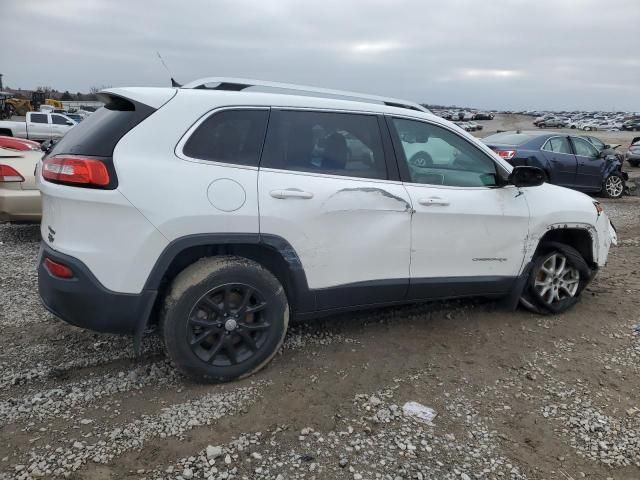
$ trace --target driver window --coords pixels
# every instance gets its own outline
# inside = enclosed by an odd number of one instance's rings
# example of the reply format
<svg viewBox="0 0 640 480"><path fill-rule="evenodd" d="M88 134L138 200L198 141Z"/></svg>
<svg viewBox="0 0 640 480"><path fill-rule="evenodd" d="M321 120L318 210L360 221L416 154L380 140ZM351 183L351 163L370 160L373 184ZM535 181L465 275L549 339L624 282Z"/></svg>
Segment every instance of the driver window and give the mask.
<svg viewBox="0 0 640 480"><path fill-rule="evenodd" d="M462 187L490 187L498 185L498 177L495 163L490 157L456 134L444 128L423 122L404 119L394 118L393 122L401 142L410 178L413 183Z"/></svg>
<svg viewBox="0 0 640 480"><path fill-rule="evenodd" d="M588 141L581 138L572 137L572 141L575 149L576 155L581 156L595 158L599 156L598 152Z"/></svg>

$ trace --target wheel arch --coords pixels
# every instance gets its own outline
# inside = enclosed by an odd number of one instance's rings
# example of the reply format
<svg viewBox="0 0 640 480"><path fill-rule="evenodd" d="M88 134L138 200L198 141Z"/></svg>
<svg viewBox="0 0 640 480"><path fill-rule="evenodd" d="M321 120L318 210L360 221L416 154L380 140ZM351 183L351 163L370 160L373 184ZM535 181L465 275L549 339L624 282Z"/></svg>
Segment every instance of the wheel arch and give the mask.
<svg viewBox="0 0 640 480"><path fill-rule="evenodd" d="M222 255L235 255L255 261L271 272L279 281L285 290L292 312L305 312L315 310L315 296L309 289L305 273L299 258L292 246L283 238L272 235L248 234L225 234L218 233L190 235L174 240L164 250L156 262L145 284L144 290L158 290L154 310L156 314L161 307L167 290L174 278L187 267L201 258Z"/></svg>
<svg viewBox="0 0 640 480"><path fill-rule="evenodd" d="M596 240L590 230L586 228L576 227L569 227L565 228L556 228L550 229L541 237L533 254L532 258L535 258L538 254L543 253L545 246L550 243L561 243L572 247L579 252L589 266L593 268L596 266L596 259L594 249L596 244Z"/></svg>

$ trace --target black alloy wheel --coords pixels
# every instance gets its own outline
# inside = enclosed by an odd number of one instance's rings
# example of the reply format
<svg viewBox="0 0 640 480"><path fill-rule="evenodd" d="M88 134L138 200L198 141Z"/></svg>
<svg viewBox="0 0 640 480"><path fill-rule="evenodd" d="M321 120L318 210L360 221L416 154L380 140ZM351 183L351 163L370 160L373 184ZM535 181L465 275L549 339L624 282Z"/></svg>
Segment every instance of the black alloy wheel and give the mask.
<svg viewBox="0 0 640 480"><path fill-rule="evenodd" d="M187 340L194 354L203 361L212 365L221 367L234 365L247 360L257 352L264 344L271 325L265 314L269 305L259 290L246 284L232 283L215 288L203 295L196 303L191 311L186 328Z"/></svg>

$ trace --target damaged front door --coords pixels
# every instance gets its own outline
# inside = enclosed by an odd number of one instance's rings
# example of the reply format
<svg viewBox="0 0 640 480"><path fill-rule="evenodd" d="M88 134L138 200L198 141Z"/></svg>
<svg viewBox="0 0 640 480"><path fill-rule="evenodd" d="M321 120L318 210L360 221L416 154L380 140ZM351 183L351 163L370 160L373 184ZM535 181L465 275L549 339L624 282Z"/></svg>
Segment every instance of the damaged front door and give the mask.
<svg viewBox="0 0 640 480"><path fill-rule="evenodd" d="M404 299L408 287L411 204L407 192L400 181L388 180L387 167L378 118L374 115L311 111L273 110L271 117L260 168L258 185L261 233L281 236L290 243L300 258L309 286L316 294L317 309L321 310L349 306L391 302Z"/></svg>
<svg viewBox="0 0 640 480"><path fill-rule="evenodd" d="M399 161L403 178L415 209L412 220L411 271L410 299L421 299L506 293L522 268L524 246L528 231L529 211L524 197L514 186L505 186L502 180L506 175L492 158L451 129L425 122L394 117L390 123L397 151L401 152Z"/></svg>

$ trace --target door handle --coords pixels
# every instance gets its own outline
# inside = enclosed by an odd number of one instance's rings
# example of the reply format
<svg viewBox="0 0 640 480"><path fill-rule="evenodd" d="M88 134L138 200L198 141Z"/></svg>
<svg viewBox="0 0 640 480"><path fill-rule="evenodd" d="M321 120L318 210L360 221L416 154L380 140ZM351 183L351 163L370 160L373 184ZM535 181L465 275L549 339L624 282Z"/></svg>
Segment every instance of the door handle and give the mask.
<svg viewBox="0 0 640 480"><path fill-rule="evenodd" d="M270 191L270 195L274 198L279 199L295 198L302 199L313 199L313 193L304 191L297 189L281 189L279 190L274 190Z"/></svg>
<svg viewBox="0 0 640 480"><path fill-rule="evenodd" d="M442 206L447 206L451 203L447 200L439 197L431 197L427 198L423 198L419 200L419 203L424 206L431 206L435 205Z"/></svg>

